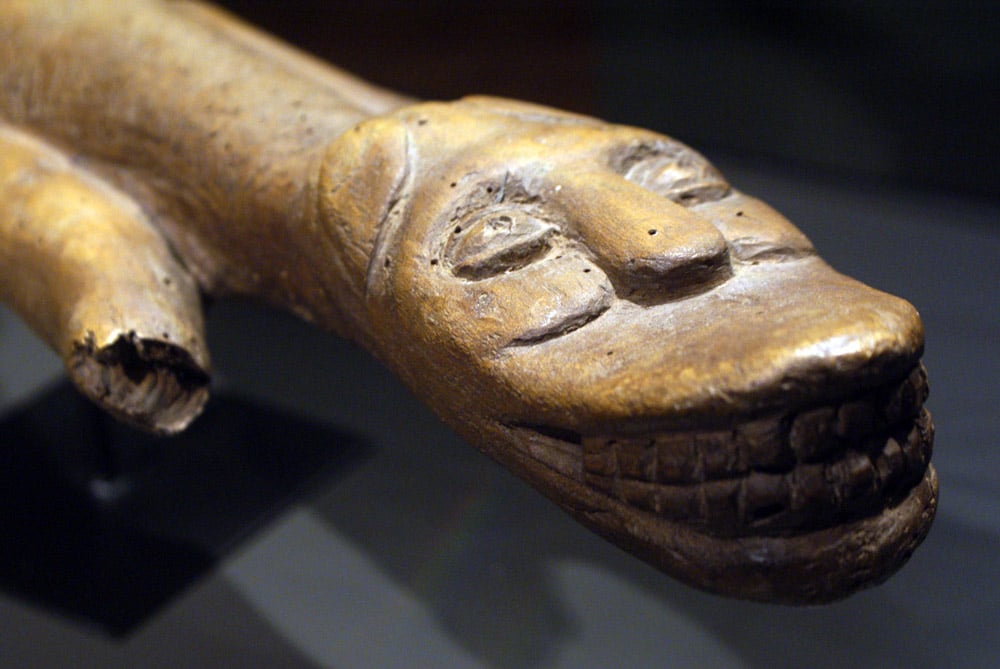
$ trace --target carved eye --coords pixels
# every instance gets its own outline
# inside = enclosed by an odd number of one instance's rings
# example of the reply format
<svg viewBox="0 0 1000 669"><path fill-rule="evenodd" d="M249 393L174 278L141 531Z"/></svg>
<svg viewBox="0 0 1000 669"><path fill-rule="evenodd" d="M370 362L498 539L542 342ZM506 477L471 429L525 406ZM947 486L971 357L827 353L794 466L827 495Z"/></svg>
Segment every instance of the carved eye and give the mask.
<svg viewBox="0 0 1000 669"><path fill-rule="evenodd" d="M554 226L519 210L504 210L484 213L466 221L452 229L450 237L445 249L445 256L455 275L471 279L481 279L524 267L549 250L551 238L556 231Z"/></svg>
<svg viewBox="0 0 1000 669"><path fill-rule="evenodd" d="M674 152L659 153L644 158L627 167L623 174L626 179L639 184L683 206L691 206L699 203L718 200L729 193L729 185L715 168L699 155L685 147Z"/></svg>

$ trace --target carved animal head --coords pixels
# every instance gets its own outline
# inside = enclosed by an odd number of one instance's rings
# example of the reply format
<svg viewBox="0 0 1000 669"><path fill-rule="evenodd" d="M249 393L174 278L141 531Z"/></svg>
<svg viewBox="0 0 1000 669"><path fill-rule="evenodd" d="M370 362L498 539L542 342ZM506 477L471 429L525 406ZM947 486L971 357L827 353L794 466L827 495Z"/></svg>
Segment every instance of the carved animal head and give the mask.
<svg viewBox="0 0 1000 669"><path fill-rule="evenodd" d="M808 603L835 599L887 577L900 566L927 533L936 504L936 480L929 462L932 438L922 367L923 327L912 305L834 272L793 225L766 204L733 189L702 156L668 137L531 105L474 97L456 103L416 105L359 127L333 146L341 165L381 160L381 179L373 185L349 169L326 173L321 188L326 219L345 227L360 209L379 222L367 236L347 230L344 238L367 238L344 263L353 266L364 337L377 354L466 438L537 486L586 525L696 587L748 598Z"/></svg>

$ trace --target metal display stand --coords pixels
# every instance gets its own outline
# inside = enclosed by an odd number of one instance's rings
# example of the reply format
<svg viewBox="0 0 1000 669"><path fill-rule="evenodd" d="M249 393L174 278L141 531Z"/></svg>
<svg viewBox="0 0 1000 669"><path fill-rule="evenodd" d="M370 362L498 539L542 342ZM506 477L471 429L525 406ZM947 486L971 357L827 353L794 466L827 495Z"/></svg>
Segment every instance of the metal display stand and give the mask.
<svg viewBox="0 0 1000 669"><path fill-rule="evenodd" d="M0 419L0 507L3 511L3 531L0 535L0 587L23 598L100 626L115 636L128 633L210 569L232 548L316 484L326 481L365 452L361 442L351 436L241 400L219 396L189 432L171 439L153 437L118 424L80 396L65 380L38 398Z"/></svg>

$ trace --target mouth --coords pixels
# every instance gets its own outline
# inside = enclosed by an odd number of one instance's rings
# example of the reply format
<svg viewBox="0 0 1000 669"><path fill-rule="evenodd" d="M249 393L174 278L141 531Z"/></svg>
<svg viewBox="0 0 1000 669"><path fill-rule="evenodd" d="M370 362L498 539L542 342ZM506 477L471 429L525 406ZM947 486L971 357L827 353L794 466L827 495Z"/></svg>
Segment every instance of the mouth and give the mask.
<svg viewBox="0 0 1000 669"><path fill-rule="evenodd" d="M637 434L582 434L545 426L517 426L527 434L530 454L564 479L562 486L582 486L585 504L567 508L584 522L658 566L697 587L739 597L798 604L831 601L880 582L899 569L927 533L936 505L936 477L930 463L934 428L924 403L928 394L925 369L919 364L905 377L859 394L764 415L731 419L726 425L703 429Z"/></svg>

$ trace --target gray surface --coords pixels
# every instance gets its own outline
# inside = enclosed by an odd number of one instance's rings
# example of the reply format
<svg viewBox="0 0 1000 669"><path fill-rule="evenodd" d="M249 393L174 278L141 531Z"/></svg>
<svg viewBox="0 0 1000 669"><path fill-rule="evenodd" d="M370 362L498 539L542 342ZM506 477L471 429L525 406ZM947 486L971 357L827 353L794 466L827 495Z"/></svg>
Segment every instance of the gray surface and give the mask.
<svg viewBox="0 0 1000 669"><path fill-rule="evenodd" d="M996 348L1000 326L1000 234L992 232L1000 207L904 193L851 189L722 163L733 183L769 201L802 227L836 268L915 303L925 319L932 395L929 405L939 428L934 459L942 484L940 513L928 540L904 569L885 585L823 609L793 609L729 601L683 587L588 533L527 487L447 431L387 373L354 348L275 313L240 304L217 304L210 314L210 335L221 386L362 434L375 446L372 457L258 532L207 579L196 585L129 638L115 640L0 594L0 667L42 666L383 667L446 666L978 667L1000 666L1000 582L1000 463ZM10 406L60 376L59 364L8 312L0 312L0 406Z"/></svg>

